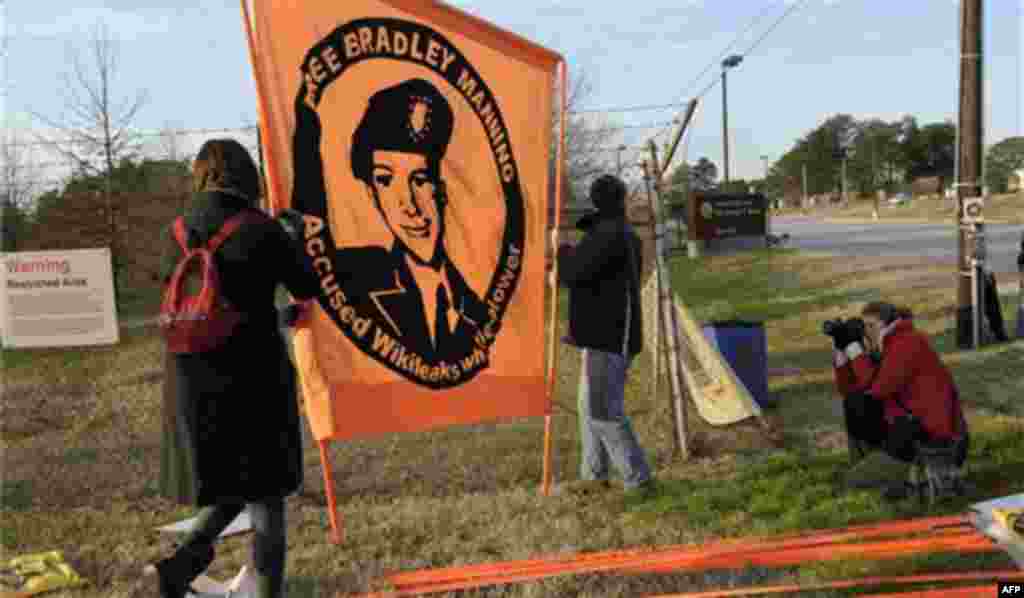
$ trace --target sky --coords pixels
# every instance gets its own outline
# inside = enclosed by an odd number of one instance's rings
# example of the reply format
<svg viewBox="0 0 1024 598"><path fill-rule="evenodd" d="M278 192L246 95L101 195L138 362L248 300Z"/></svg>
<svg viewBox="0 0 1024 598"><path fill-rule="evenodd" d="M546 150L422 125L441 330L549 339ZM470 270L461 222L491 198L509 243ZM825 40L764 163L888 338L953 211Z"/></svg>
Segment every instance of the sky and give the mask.
<svg viewBox="0 0 1024 598"><path fill-rule="evenodd" d="M719 77L723 53L745 53L745 60L727 75L731 178L760 178L766 161L776 159L829 116L845 112L855 117L894 120L910 113L923 123L957 119L959 2L954 0L633 0L453 0L448 3L561 53L567 60L571 76L585 74L594 87L580 109L626 108L677 103L694 96ZM256 124L256 96L239 3L227 0L73 0L0 0L0 20L6 43L2 107L8 126L26 136L48 130L33 114L61 121L70 52L82 46L94 24L104 22L118 39L120 60L115 85L120 98L129 98L144 89L150 98L135 120L139 129L232 129ZM984 0L986 145L1024 132L1022 121L1024 0ZM722 86L714 86L701 100L682 155L691 162L705 155L722 167ZM629 126L613 144L637 147L663 128L682 107L587 114L589 118ZM213 133L190 136L184 141L194 148ZM791 8L793 12L769 32L773 24ZM623 157L628 162L638 157L631 148ZM45 163L53 158L34 156Z"/></svg>

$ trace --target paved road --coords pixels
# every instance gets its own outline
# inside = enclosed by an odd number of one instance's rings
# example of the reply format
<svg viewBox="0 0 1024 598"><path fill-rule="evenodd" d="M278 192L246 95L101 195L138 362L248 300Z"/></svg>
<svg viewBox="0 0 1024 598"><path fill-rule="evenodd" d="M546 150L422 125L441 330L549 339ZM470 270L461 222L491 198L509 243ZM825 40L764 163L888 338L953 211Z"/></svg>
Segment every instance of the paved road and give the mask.
<svg viewBox="0 0 1024 598"><path fill-rule="evenodd" d="M791 247L848 256L925 256L937 258L955 265L957 258L957 230L951 225L930 224L864 223L834 223L806 217L772 217L772 232L778 235L789 233ZM989 267L996 273L1017 272L1016 260L1024 227L1018 226L988 224L986 228Z"/></svg>

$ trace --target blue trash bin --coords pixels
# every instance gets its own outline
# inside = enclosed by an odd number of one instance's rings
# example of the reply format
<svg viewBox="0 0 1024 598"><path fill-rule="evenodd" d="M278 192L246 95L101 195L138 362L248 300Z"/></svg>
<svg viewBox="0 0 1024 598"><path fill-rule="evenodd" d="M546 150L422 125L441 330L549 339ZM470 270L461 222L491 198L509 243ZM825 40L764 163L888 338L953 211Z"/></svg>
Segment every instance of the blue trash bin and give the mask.
<svg viewBox="0 0 1024 598"><path fill-rule="evenodd" d="M769 391L767 371L767 343L763 323L737 320L706 322L703 327L703 333L710 343L719 350L760 407L767 408L774 406L777 400Z"/></svg>

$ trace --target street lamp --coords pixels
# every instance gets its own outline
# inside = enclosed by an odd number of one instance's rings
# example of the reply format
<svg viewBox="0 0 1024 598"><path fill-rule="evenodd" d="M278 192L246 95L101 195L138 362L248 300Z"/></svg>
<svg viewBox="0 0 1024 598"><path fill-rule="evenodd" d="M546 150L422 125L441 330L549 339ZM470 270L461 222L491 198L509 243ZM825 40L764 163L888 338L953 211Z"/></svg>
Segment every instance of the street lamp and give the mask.
<svg viewBox="0 0 1024 598"><path fill-rule="evenodd" d="M623 168L622 163L622 152L627 149L627 145L620 145L617 149L617 175L621 178Z"/></svg>
<svg viewBox="0 0 1024 598"><path fill-rule="evenodd" d="M743 60L743 56L734 54L724 59L721 64L722 68L723 128L724 168L724 182L729 183L729 151L728 128L727 95L727 73L728 69L738 66Z"/></svg>

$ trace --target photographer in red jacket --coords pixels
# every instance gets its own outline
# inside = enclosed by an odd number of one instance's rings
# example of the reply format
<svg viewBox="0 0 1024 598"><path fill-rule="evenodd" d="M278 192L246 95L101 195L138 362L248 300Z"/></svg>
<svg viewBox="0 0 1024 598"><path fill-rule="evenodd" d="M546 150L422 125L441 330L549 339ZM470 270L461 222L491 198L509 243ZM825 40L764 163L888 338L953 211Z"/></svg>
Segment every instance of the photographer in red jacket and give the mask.
<svg viewBox="0 0 1024 598"><path fill-rule="evenodd" d="M926 480L913 480L886 491L887 498L902 498L929 485L934 497L962 492L961 469L967 455L968 431L952 375L930 344L927 335L914 329L910 312L884 302L872 302L862 310L863 320L855 318L842 322L827 322L824 332L833 338L835 350L835 382L844 399L845 423L853 445L860 443L884 451L895 459L924 465ZM865 351L864 339L872 352Z"/></svg>

